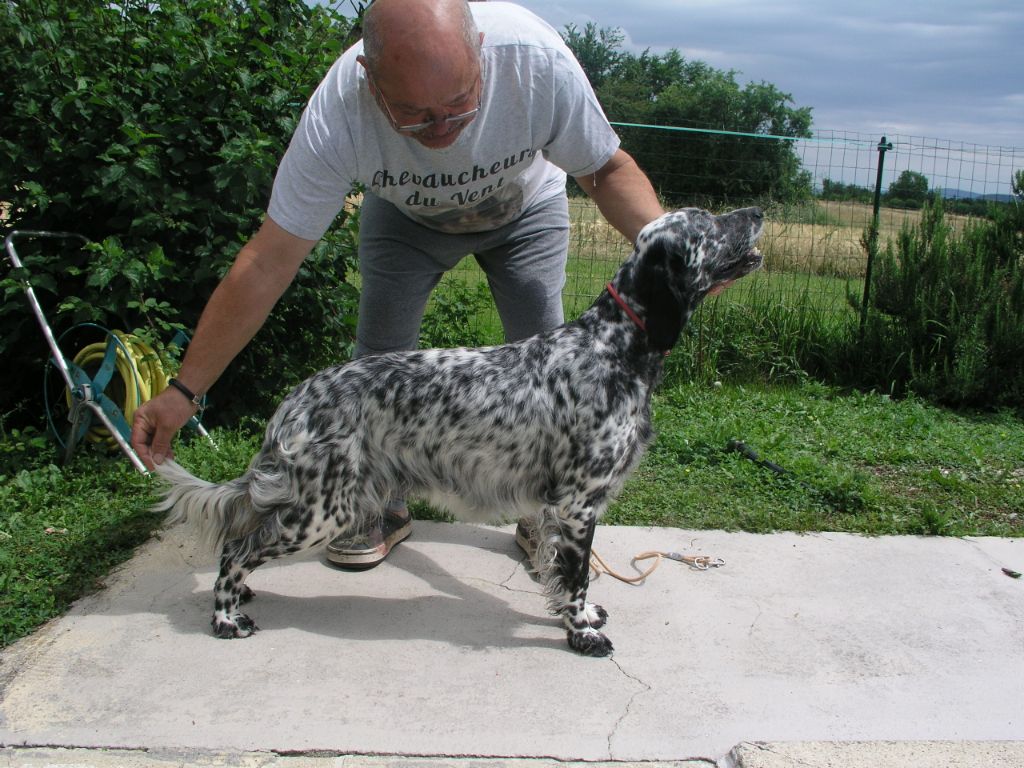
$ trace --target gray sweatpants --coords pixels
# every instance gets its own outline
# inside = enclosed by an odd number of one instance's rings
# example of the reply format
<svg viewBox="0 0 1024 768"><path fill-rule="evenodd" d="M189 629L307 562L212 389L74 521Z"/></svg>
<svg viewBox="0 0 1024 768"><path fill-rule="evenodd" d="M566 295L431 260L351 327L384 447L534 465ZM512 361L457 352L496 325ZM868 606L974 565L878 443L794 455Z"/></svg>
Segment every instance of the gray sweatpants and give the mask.
<svg viewBox="0 0 1024 768"><path fill-rule="evenodd" d="M568 243L569 221L567 199L563 194L529 209L521 218L497 230L468 234L445 234L412 222L389 203L367 193L361 206L359 260L362 281L355 356L416 348L423 314L430 294L443 275L471 253L485 272L508 341L514 341L554 327L564 322L561 295L564 285Z"/></svg>

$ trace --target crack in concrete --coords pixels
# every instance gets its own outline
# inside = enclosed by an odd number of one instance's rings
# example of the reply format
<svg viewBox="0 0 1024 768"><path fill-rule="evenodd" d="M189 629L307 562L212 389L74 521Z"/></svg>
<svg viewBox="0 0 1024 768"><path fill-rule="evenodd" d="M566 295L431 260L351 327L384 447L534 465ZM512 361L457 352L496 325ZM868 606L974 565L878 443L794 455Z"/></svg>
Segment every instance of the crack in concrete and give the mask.
<svg viewBox="0 0 1024 768"><path fill-rule="evenodd" d="M613 741L618 730L625 720L629 717L632 706L637 697L652 690L652 686L647 683L635 675L631 674L625 670L621 664L615 660L613 655L610 660L623 676L641 686L641 689L636 691L630 696L625 705L623 712L613 725L607 737L607 749L608 759L613 760L617 759L614 754Z"/></svg>
<svg viewBox="0 0 1024 768"><path fill-rule="evenodd" d="M466 581L484 584L514 593L536 595L543 595L541 589L526 589L514 587L509 584L524 565L525 558L515 563L506 577L499 581L476 576L466 576L460 577Z"/></svg>
<svg viewBox="0 0 1024 768"><path fill-rule="evenodd" d="M517 561L508 575L498 586L509 591L514 592L532 594L542 594L539 590L522 589L509 586L509 582L522 570L536 583L536 579L532 576L528 568L529 560L525 555L518 561Z"/></svg>
<svg viewBox="0 0 1024 768"><path fill-rule="evenodd" d="M748 637L752 637L754 633L755 627L763 613L763 609L759 602L755 601L754 604L757 610L757 612L750 624L748 630Z"/></svg>
<svg viewBox="0 0 1024 768"><path fill-rule="evenodd" d="M622 665L611 656L610 660L624 677L638 684L641 688L635 691L629 698L622 713L610 730L607 739L607 758L611 761L618 761L627 759L615 756L613 742L620 727L630 715L634 702L641 696L652 691L653 687L637 676L626 671ZM717 759L701 756L686 757L684 761L686 765L693 763L703 763L716 768L720 765Z"/></svg>

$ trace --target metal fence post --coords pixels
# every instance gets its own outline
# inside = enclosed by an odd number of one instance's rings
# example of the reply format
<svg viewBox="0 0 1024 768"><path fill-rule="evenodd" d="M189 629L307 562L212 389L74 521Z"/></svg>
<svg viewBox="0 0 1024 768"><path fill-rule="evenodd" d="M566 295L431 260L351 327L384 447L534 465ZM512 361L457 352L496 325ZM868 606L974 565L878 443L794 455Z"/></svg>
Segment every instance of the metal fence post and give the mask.
<svg viewBox="0 0 1024 768"><path fill-rule="evenodd" d="M873 262L877 247L881 192L885 155L886 151L893 149L893 144L887 141L886 137L882 136L877 146L878 154L878 160L877 171L873 202L873 215L867 241L867 260L860 321L860 334L863 336L867 318Z"/></svg>

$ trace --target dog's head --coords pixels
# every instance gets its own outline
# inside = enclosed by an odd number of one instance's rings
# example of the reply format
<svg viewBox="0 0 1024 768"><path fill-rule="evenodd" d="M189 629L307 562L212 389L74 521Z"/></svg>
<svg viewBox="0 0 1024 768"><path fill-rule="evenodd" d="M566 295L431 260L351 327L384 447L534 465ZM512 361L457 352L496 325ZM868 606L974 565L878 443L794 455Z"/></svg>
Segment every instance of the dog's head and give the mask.
<svg viewBox="0 0 1024 768"><path fill-rule="evenodd" d="M650 342L659 350L668 350L674 345L690 316L705 296L760 268L763 259L755 244L763 229L763 214L759 208L746 208L719 215L700 209L688 208L664 214L644 227L638 236L632 262L632 279L621 287L642 309Z"/></svg>

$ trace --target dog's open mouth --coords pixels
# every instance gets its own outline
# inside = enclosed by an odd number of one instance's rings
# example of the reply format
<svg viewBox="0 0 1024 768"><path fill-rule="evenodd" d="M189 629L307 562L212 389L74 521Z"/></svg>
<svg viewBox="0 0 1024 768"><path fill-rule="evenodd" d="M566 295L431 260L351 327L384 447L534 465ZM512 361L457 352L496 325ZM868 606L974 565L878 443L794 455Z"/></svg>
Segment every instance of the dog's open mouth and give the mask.
<svg viewBox="0 0 1024 768"><path fill-rule="evenodd" d="M759 269L763 264L763 254L755 245L751 245L742 255L723 269L718 277L718 280L735 280L743 277Z"/></svg>
<svg viewBox="0 0 1024 768"><path fill-rule="evenodd" d="M763 264L764 257L759 248L752 245L743 262L744 274L748 274L760 268Z"/></svg>

